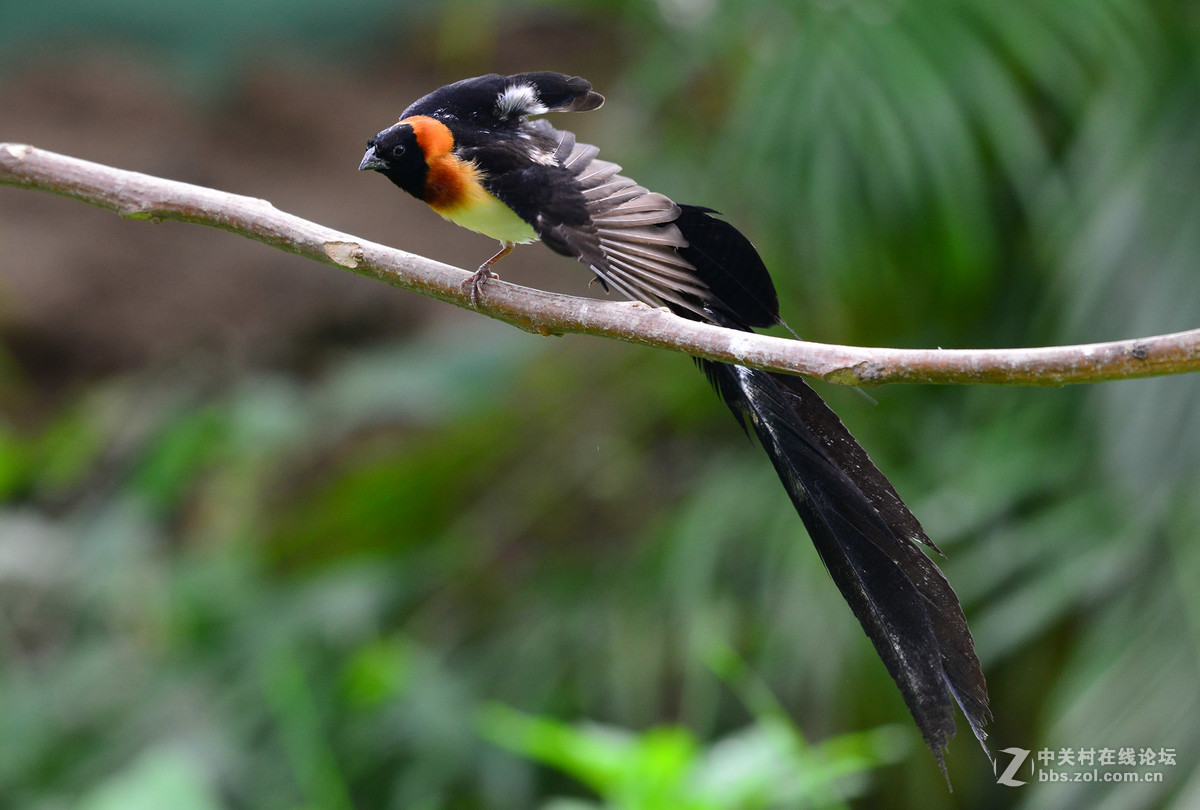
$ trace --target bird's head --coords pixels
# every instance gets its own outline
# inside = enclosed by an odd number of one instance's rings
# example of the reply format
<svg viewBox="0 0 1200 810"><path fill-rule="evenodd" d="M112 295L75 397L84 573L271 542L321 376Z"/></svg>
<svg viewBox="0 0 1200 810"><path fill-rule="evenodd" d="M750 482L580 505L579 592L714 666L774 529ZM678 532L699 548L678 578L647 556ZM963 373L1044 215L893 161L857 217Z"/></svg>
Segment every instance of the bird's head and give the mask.
<svg viewBox="0 0 1200 810"><path fill-rule="evenodd" d="M358 170L373 170L382 173L398 186L419 199L425 199L425 183L429 168L425 153L418 138L417 131L410 122L400 122L380 132L368 141L366 150Z"/></svg>

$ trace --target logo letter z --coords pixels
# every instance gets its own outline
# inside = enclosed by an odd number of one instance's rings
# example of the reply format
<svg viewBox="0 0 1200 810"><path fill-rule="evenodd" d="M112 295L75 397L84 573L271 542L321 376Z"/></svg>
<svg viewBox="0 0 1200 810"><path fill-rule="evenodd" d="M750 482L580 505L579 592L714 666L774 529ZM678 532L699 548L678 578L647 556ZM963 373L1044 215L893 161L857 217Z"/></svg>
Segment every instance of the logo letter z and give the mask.
<svg viewBox="0 0 1200 810"><path fill-rule="evenodd" d="M1006 748L998 752L1011 755L1012 759L1004 771L997 778L997 783L1005 786L1016 787L1026 784L1027 782L1013 778L1030 753L1029 750L1017 748Z"/></svg>

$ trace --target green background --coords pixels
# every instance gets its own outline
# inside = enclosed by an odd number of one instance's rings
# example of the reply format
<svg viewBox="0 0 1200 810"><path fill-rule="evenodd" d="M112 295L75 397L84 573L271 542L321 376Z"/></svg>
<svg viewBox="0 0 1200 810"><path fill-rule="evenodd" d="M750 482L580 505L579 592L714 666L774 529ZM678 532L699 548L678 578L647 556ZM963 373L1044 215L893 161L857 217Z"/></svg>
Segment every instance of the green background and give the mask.
<svg viewBox="0 0 1200 810"><path fill-rule="evenodd" d="M1162 774L1161 782L999 785L963 723L947 757L953 793L923 746L892 682L826 574L761 451L746 441L686 358L590 338L547 339L211 230L128 221L71 201L0 188L0 807L45 810L300 808L713 810L810 807L1195 807L1200 801L1200 379L1184 377L1054 389L890 386L869 393L821 387L944 551L992 690L995 749L1174 749L1175 764L1106 770ZM756 242L779 284L785 319L809 340L895 347L1037 346L1145 336L1195 327L1200 319L1200 12L1166 0L901 0L357 3L267 0L194 4L79 1L0 4L0 139L264 198L292 214L462 266L475 267L494 246L450 226L378 177L354 172L366 140L429 89L480 72L550 69L587 76L609 101L598 113L558 119L651 189L721 210ZM499 267L510 282L587 295L582 268L537 246L522 248Z"/></svg>

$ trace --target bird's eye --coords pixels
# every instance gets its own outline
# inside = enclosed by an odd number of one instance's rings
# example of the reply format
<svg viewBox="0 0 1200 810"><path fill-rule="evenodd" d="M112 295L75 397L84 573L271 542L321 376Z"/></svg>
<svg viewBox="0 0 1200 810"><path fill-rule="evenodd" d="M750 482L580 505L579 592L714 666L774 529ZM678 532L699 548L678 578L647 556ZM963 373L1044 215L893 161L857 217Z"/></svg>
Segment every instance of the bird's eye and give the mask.
<svg viewBox="0 0 1200 810"><path fill-rule="evenodd" d="M406 149L404 145L400 144L392 147L391 152L392 157L397 158L403 157L405 153Z"/></svg>

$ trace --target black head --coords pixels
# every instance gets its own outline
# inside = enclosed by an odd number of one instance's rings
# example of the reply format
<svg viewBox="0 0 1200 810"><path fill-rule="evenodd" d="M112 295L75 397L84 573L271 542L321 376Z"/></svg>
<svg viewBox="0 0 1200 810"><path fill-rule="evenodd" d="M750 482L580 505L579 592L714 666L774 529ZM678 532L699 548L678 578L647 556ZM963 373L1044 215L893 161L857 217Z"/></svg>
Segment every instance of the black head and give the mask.
<svg viewBox="0 0 1200 810"><path fill-rule="evenodd" d="M372 170L380 172L398 186L419 199L425 199L425 183L428 171L426 158L412 125L405 123L399 123L379 133L368 141L366 151L358 170Z"/></svg>

